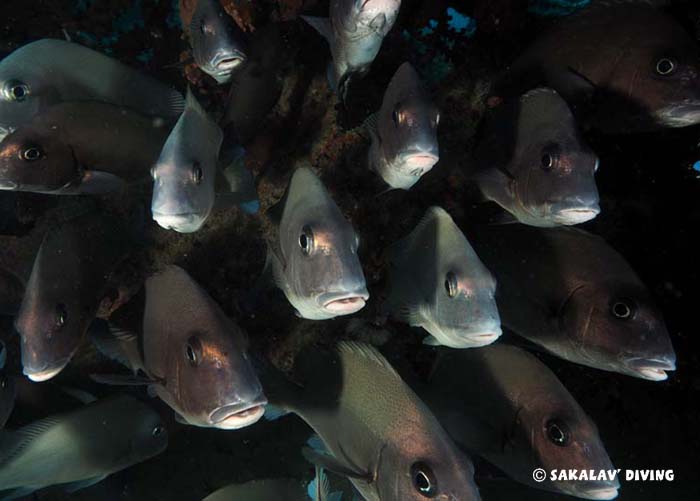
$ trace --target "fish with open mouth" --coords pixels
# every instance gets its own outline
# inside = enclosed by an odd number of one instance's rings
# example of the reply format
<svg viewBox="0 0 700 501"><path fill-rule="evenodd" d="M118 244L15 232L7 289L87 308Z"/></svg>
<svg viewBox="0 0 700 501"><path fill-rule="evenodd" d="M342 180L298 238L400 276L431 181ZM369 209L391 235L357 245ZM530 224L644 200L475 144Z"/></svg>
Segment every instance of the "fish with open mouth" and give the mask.
<svg viewBox="0 0 700 501"><path fill-rule="evenodd" d="M121 385L145 385L173 409L179 422L196 426L224 429L239 429L253 424L262 417L267 400L247 352L247 339L243 331L226 316L219 306L182 268L171 265L147 279L142 293L130 301L125 312L117 311L110 319L111 325L107 327L102 323L90 332L93 340L100 351L130 367L135 374L126 376L93 374L93 379L103 383ZM122 328L122 323L131 327Z"/></svg>

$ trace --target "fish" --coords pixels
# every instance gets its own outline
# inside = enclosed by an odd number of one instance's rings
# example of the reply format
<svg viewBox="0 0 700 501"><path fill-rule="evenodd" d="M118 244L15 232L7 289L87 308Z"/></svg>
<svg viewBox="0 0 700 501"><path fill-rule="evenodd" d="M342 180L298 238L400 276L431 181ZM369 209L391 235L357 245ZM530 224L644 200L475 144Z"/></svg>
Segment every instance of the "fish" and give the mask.
<svg viewBox="0 0 700 501"><path fill-rule="evenodd" d="M43 112L27 122L0 142L0 189L59 195L104 194L121 189L130 184L148 179L151 166L155 163L168 136L171 124L168 120L146 116L123 107L101 102L84 101L60 103L47 108Z"/></svg>
<svg viewBox="0 0 700 501"><path fill-rule="evenodd" d="M294 173L282 200L268 212L274 228L274 233L268 241L266 270L271 270L274 282L283 292L300 317L308 319L321 320L355 313L363 308L369 298L365 279L358 255L359 237L326 190L323 184L310 168L300 167Z"/></svg>
<svg viewBox="0 0 700 501"><path fill-rule="evenodd" d="M440 117L440 113L421 84L419 76L410 63L403 63L395 73L386 90L380 110L366 121L371 138L368 163L371 169L378 173L391 188L408 190L439 161L439 149L437 133Z"/></svg>
<svg viewBox="0 0 700 501"><path fill-rule="evenodd" d="M474 178L485 198L498 204L521 223L541 227L579 224L594 219L600 212L599 195L595 180L595 174L599 166L599 159L582 138L575 119L566 102L556 91L546 88L537 88L499 106L488 120L482 140L475 151L477 169Z"/></svg>
<svg viewBox="0 0 700 501"><path fill-rule="evenodd" d="M62 484L69 493L97 483L111 474L158 455L167 448L168 433L158 414L144 403L128 395L117 395L84 406L72 412L54 415L34 422L16 430L0 430L0 496L22 497L42 488Z"/></svg>
<svg viewBox="0 0 700 501"><path fill-rule="evenodd" d="M89 100L100 101L128 108L140 113L160 117L177 117L184 109L184 100L180 93L166 85L101 53L75 43L54 39L41 39L22 46L0 61L0 140L50 106L59 102Z"/></svg>
<svg viewBox="0 0 700 501"><path fill-rule="evenodd" d="M650 292L624 258L601 238L577 228L563 227L545 229L522 225L502 225L482 228L472 242L479 256L496 277L499 287L496 298L503 326L548 352L569 361L597 369L615 372L653 381L664 381L676 366L676 356L663 317Z"/></svg>
<svg viewBox="0 0 700 501"><path fill-rule="evenodd" d="M234 71L240 68L247 61L245 35L235 22L224 10L219 0L197 0L189 29L189 35L194 59L199 68L212 77L220 84L229 82Z"/></svg>
<svg viewBox="0 0 700 501"><path fill-rule="evenodd" d="M523 86L545 85L557 90L591 126L607 133L629 133L651 131L663 128L689 126L700 122L700 64L698 44L672 16L643 2L613 1L592 5L577 14L563 18L525 50L502 77L494 93L510 95L524 91Z"/></svg>
<svg viewBox="0 0 700 501"><path fill-rule="evenodd" d="M294 375L300 386L279 380L280 376L267 372L270 402L278 408L298 414L319 435L328 453L304 449L304 457L326 470L348 478L364 499L371 501L442 499L459 501L480 499L473 477L474 469L470 459L457 448L431 412L402 379L385 358L373 346L342 340L330 354L319 351L300 354L295 362Z"/></svg>
<svg viewBox="0 0 700 501"><path fill-rule="evenodd" d="M190 90L188 90L185 110L172 130L157 161L151 170L153 181L153 191L151 209L153 218L161 227L183 233L191 233L200 229L210 214L215 202L215 184L217 173L217 162L223 138L223 132L200 105Z"/></svg>
<svg viewBox="0 0 700 501"><path fill-rule="evenodd" d="M135 376L94 375L92 379L109 384L144 385L175 411L176 420L184 424L230 430L252 425L262 417L267 400L247 350L247 338L241 329L226 316L219 306L182 268L171 265L146 279L144 295L130 322L128 313L123 315L123 327L118 320L109 319L113 323L108 332L93 329L91 336L97 347L105 354L131 368ZM141 370L147 377L137 376Z"/></svg>
<svg viewBox="0 0 700 501"><path fill-rule="evenodd" d="M393 316L414 326L421 326L430 335L424 340L424 344L448 346L454 348L467 348L483 346L493 342L501 336L500 319L495 299L496 285L495 279L479 258L467 239L444 209L434 206L429 209L413 231L391 246L389 261L391 287L385 308Z"/></svg>
<svg viewBox="0 0 700 501"><path fill-rule="evenodd" d="M596 425L552 371L530 353L515 346L499 343L476 350L442 351L432 371L428 385L419 392L449 434L459 446L484 458L506 473L510 478L532 487L588 499L607 500L617 497L620 484L617 479L586 482L546 478L541 482L534 481L532 472L539 468L548 472L553 470L610 471L615 469L601 439Z"/></svg>
<svg viewBox="0 0 700 501"><path fill-rule="evenodd" d="M78 349L98 309L107 287L110 274L127 254L130 248L129 235L118 220L104 214L88 212L67 220L54 222L46 234L36 255L24 296L15 320L15 327L21 338L21 356L24 374L33 381L40 382L54 377L64 369Z"/></svg>
<svg viewBox="0 0 700 501"><path fill-rule="evenodd" d="M398 16L402 0L333 0L330 4L329 18L302 16L303 19L329 42L333 62L329 68L329 79L331 87L335 89L340 97L345 98L351 80L362 76L368 72L381 47L384 38L392 28Z"/></svg>
<svg viewBox="0 0 700 501"><path fill-rule="evenodd" d="M10 271L0 268L0 314L7 315L16 314L24 294L24 284L20 278Z"/></svg>

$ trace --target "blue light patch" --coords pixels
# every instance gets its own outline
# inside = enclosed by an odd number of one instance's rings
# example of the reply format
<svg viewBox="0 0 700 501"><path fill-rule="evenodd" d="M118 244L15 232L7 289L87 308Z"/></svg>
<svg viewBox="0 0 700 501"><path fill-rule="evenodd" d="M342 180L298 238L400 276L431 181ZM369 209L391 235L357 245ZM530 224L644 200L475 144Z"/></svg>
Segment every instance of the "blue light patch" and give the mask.
<svg viewBox="0 0 700 501"><path fill-rule="evenodd" d="M567 16L585 7L590 4L590 0L530 0L528 10L529 12L539 16L552 17Z"/></svg>
<svg viewBox="0 0 700 501"><path fill-rule="evenodd" d="M455 31L468 37L474 36L477 27L476 20L457 11L456 9L449 7L446 12L450 18L448 25L450 29Z"/></svg>
<svg viewBox="0 0 700 501"><path fill-rule="evenodd" d="M692 167L696 172L700 172L700 160L699 160L695 162Z"/></svg>

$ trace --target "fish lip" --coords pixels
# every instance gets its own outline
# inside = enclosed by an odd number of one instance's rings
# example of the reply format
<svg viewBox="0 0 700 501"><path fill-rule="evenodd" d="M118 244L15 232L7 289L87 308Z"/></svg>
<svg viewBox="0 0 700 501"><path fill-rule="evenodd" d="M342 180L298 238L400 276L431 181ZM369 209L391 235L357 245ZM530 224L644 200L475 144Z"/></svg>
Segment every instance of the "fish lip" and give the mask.
<svg viewBox="0 0 700 501"><path fill-rule="evenodd" d="M599 487L591 489L577 491L575 495L586 499L597 500L611 500L616 498L619 494L619 487L609 486L607 487Z"/></svg>
<svg viewBox="0 0 700 501"><path fill-rule="evenodd" d="M366 302L369 298L369 293L365 290L346 293L326 293L321 295L318 299L319 303L324 310L332 313L345 314L350 314L359 311L365 306Z"/></svg>
<svg viewBox="0 0 700 501"><path fill-rule="evenodd" d="M186 213L169 214L156 211L152 211L152 218L158 225L167 230L172 230L184 233L196 232L205 222L206 218L194 212Z"/></svg>
<svg viewBox="0 0 700 501"><path fill-rule="evenodd" d="M551 210L551 216L553 220L566 224L579 224L593 219L599 215L601 211L599 204L595 203L595 204L575 206L576 205L566 206L559 208L553 206Z"/></svg>
<svg viewBox="0 0 700 501"><path fill-rule="evenodd" d="M13 181L7 180L4 180L0 181L0 190L11 191L16 191L19 189L20 185L17 183ZM0 137L0 141L2 140Z"/></svg>
<svg viewBox="0 0 700 501"><path fill-rule="evenodd" d="M27 366L23 366L23 374L27 376L31 380L35 382L43 382L53 378L65 368L70 360L70 358L64 358L48 367L48 365L41 369L37 370Z"/></svg>
<svg viewBox="0 0 700 501"><path fill-rule="evenodd" d="M626 365L634 374L641 378L653 381L663 381L668 379L667 371L675 371L676 367L675 360L667 359L653 359L640 357L627 360Z"/></svg>
<svg viewBox="0 0 700 501"><path fill-rule="evenodd" d="M215 57L212 61L212 65L216 70L227 71L231 71L245 62L246 58L240 54L235 53L233 54L222 54Z"/></svg>
<svg viewBox="0 0 700 501"><path fill-rule="evenodd" d="M230 429L236 429L248 426L258 421L264 413L264 409L268 402L265 397L261 397L252 402L237 403L220 406L210 413L209 417L209 421L215 428Z"/></svg>

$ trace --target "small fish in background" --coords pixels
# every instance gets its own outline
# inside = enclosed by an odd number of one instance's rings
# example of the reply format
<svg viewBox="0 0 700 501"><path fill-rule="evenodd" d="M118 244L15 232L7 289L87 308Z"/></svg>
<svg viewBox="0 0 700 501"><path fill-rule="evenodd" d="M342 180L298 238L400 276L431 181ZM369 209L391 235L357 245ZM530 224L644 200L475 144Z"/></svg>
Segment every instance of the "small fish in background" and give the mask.
<svg viewBox="0 0 700 501"><path fill-rule="evenodd" d="M34 381L40 382L52 378L65 368L79 347L90 324L95 317L107 285L110 274L127 253L129 248L128 233L118 220L103 214L89 212L64 221L57 221L48 231L35 258L24 297L15 321L15 327L21 338L21 355L24 374Z"/></svg>
<svg viewBox="0 0 700 501"><path fill-rule="evenodd" d="M23 297L25 287L22 281L13 273L7 270L0 268L0 315L11 315L16 314ZM0 363L0 368L3 366Z"/></svg>
<svg viewBox="0 0 700 501"><path fill-rule="evenodd" d="M347 94L349 84L353 78L360 77L368 72L371 64L377 56L384 38L392 28L401 6L401 0L333 0L330 4L330 18L301 16L329 42L332 58L332 64L329 68L329 79L331 86L343 100Z"/></svg>
<svg viewBox="0 0 700 501"><path fill-rule="evenodd" d="M487 120L484 135L476 151L477 171L474 178L485 197L499 205L521 223L541 227L581 224L594 218L600 213L599 198L595 177L599 162L597 155L585 144L569 107L557 92L546 88L538 88L528 92L517 99L500 105Z"/></svg>
<svg viewBox="0 0 700 501"><path fill-rule="evenodd" d="M255 214L261 209L253 174L245 165L246 150L239 145L229 146L223 143L219 159L219 175L217 179L216 208L229 205L238 205L246 214Z"/></svg>
<svg viewBox="0 0 700 501"><path fill-rule="evenodd" d="M268 372L271 403L279 408L299 415L321 437L327 453L309 448L303 450L306 459L332 473L348 478L366 500L422 500L428 498L473 501L480 499L473 477L474 468L471 462L455 445L430 411L400 377L386 359L371 345L352 342L340 342L332 353L325 353L319 350L303 352L297 357L294 371L301 388Z"/></svg>
<svg viewBox="0 0 700 501"><path fill-rule="evenodd" d="M480 228L472 242L479 256L496 277L499 287L496 297L503 325L514 332L557 356L572 362L603 370L616 372L653 381L662 381L668 378L667 372L676 369L676 357L664 320L650 292L623 257L599 237L578 229L564 227L543 229L522 225L498 225Z"/></svg>
<svg viewBox="0 0 700 501"><path fill-rule="evenodd" d="M223 139L223 132L200 105L190 90L188 90L185 109L169 136L156 163L152 168L153 190L151 209L153 218L161 227L183 233L191 233L200 229L210 214L215 202L215 183L217 175L217 165L219 153Z"/></svg>
<svg viewBox="0 0 700 501"><path fill-rule="evenodd" d="M423 327L430 335L424 340L424 344L448 346L454 348L469 348L483 346L494 342L501 334L500 319L495 299L496 283L490 272L483 264L468 241L447 212L439 207L431 207L416 227L409 235L392 245L389 258L391 287L389 296L384 307L391 315L412 325Z"/></svg>
<svg viewBox="0 0 700 501"><path fill-rule="evenodd" d="M359 237L326 190L323 184L310 168L302 167L294 172L284 197L269 213L274 226L274 233L268 243L268 253L265 273L271 271L274 282L282 291L300 316L307 319L322 320L355 313L364 307L369 297L363 272L357 252L359 245Z"/></svg>
<svg viewBox="0 0 700 501"><path fill-rule="evenodd" d="M127 329L119 328L117 319L107 332L99 328L91 330L92 339L104 354L125 364L134 372L134 376L106 375L93 375L93 379L106 384L125 385L145 385L176 412L176 419L183 424L231 430L251 425L262 417L267 400L247 352L247 340L243 331L226 316L219 306L184 270L176 266L169 266L146 280L144 296L137 307L143 308L133 315L136 325ZM139 370L146 376L138 375Z"/></svg>
<svg viewBox="0 0 700 501"><path fill-rule="evenodd" d="M53 104L65 101L94 100L128 108L147 115L170 118L178 116L184 108L184 100L180 93L164 84L101 53L71 42L53 39L42 39L22 46L0 61L0 139L16 129Z"/></svg>
<svg viewBox="0 0 700 501"><path fill-rule="evenodd" d="M619 480L581 481L543 479L542 483L534 481L532 472L540 467L548 472L553 470L604 471L615 470L601 440L596 425L552 372L534 356L517 347L501 344L497 344L476 350L445 351L440 353L432 372L429 385L418 391L450 435L460 447L480 455L503 471L512 479L533 487L587 499L608 500L618 496Z"/></svg>
<svg viewBox="0 0 700 501"><path fill-rule="evenodd" d="M189 28L189 36L194 59L199 68L212 77L220 84L229 82L233 73L247 61L245 35L233 19L224 10L219 0L196 0L196 5Z"/></svg>
<svg viewBox="0 0 700 501"><path fill-rule="evenodd" d="M0 144L0 190L24 191L57 195L105 194L121 189L130 184L148 179L149 170L158 158L172 123L161 118L147 116L120 106L93 101L62 102L47 108L6 137Z"/></svg>
<svg viewBox="0 0 700 501"><path fill-rule="evenodd" d="M496 85L495 94L513 96L536 86L544 85L556 89L573 108L575 112L596 128L608 133L628 133L648 131L664 128L689 126L700 122L700 62L697 43L673 17L646 2L609 1L592 3L586 9L558 21L521 54Z"/></svg>
<svg viewBox="0 0 700 501"><path fill-rule="evenodd" d="M167 448L168 434L158 414L145 404L134 398L126 395L117 395L84 406L72 412L50 416L13 431L0 430L0 487L6 500L28 495L39 489L60 484L71 493L99 482L111 474L158 455Z"/></svg>
<svg viewBox="0 0 700 501"><path fill-rule="evenodd" d="M417 73L409 63L404 63L396 72L388 86L379 112L368 119L366 125L372 140L369 155L369 166L380 175L391 188L408 190L439 161L439 150L437 132L440 116L439 112L424 89Z"/></svg>

